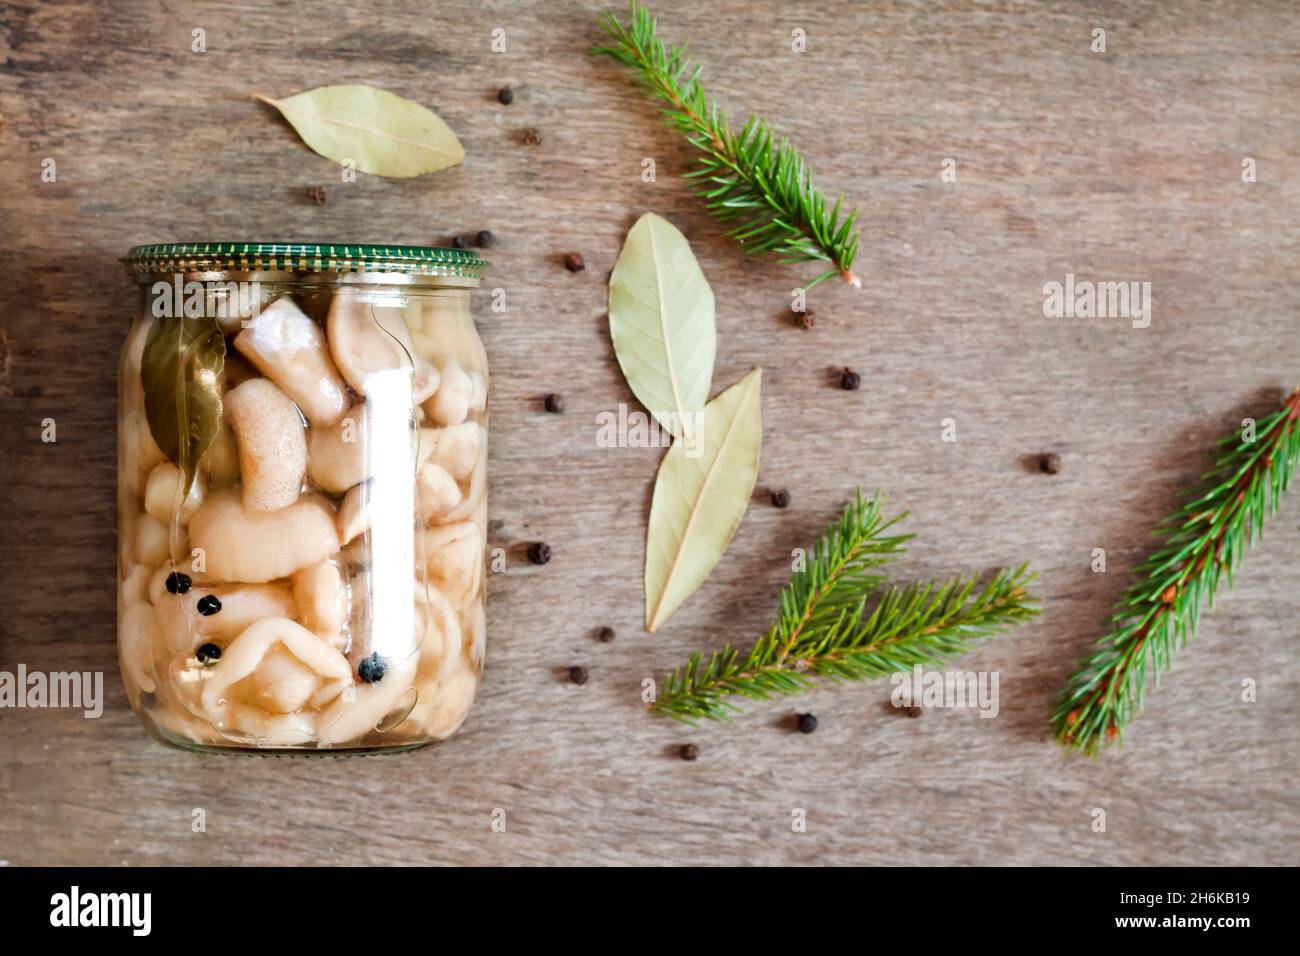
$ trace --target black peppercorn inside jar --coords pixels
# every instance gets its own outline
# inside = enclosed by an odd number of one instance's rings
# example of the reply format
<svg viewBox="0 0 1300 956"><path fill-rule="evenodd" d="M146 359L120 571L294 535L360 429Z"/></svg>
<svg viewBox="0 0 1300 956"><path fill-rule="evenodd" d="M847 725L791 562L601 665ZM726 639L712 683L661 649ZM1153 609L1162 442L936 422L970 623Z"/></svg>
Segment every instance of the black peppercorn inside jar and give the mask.
<svg viewBox="0 0 1300 956"><path fill-rule="evenodd" d="M488 367L469 301L488 264L473 251L422 247L249 243L136 246L123 261L141 288L140 306L123 349L119 389L119 658L129 698L149 729L163 740L189 748L297 751L406 749L451 736L468 714L484 662Z"/></svg>

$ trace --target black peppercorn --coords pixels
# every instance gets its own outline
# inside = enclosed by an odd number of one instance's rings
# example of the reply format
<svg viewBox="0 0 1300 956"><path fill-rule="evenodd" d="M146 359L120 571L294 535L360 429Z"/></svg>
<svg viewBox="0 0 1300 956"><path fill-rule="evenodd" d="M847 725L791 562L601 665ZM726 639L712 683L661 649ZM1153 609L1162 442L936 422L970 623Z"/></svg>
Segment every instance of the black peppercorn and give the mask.
<svg viewBox="0 0 1300 956"><path fill-rule="evenodd" d="M166 588L171 594L182 595L186 593L191 589L192 583L190 576L181 572L174 572L169 574L165 581Z"/></svg>
<svg viewBox="0 0 1300 956"><path fill-rule="evenodd" d="M497 96L498 102L504 105L510 105L513 101L513 91L508 87L502 87L498 92Z"/></svg>
<svg viewBox="0 0 1300 956"><path fill-rule="evenodd" d="M214 595L209 594L199 598L196 606L197 612L204 616L211 616L220 612L222 608L221 601Z"/></svg>
<svg viewBox="0 0 1300 956"><path fill-rule="evenodd" d="M205 643L196 650L195 655L196 659L203 665L208 665L216 663L220 658L223 650L217 645L213 643Z"/></svg>
<svg viewBox="0 0 1300 956"><path fill-rule="evenodd" d="M912 718L917 718L922 716L923 710L920 706L912 705L904 708L904 711L907 717Z"/></svg>
<svg viewBox="0 0 1300 956"><path fill-rule="evenodd" d="M382 680L388 666L376 651L362 660L358 665L358 676L364 683L376 683Z"/></svg>
<svg viewBox="0 0 1300 956"><path fill-rule="evenodd" d="M528 546L527 553L528 560L535 565L545 565L551 560L552 554L552 548L543 542L533 542Z"/></svg>
<svg viewBox="0 0 1300 956"><path fill-rule="evenodd" d="M587 669L583 666L575 665L569 668L568 673L570 680L575 684L580 685L584 685L588 682L589 676Z"/></svg>
<svg viewBox="0 0 1300 956"><path fill-rule="evenodd" d="M811 713L797 714L797 722L799 731L805 734L809 734L815 731L818 725L818 720L816 716Z"/></svg>
<svg viewBox="0 0 1300 956"><path fill-rule="evenodd" d="M528 128L523 131L522 136L524 144L535 146L541 144L541 136L539 131L534 128Z"/></svg>
<svg viewBox="0 0 1300 956"><path fill-rule="evenodd" d="M783 509L789 506L790 500L789 492L783 489L770 492L771 504L778 509Z"/></svg>
<svg viewBox="0 0 1300 956"><path fill-rule="evenodd" d="M1061 470L1061 458L1055 453L1047 453L1040 456L1039 461L1039 468L1043 473L1055 475Z"/></svg>
<svg viewBox="0 0 1300 956"><path fill-rule="evenodd" d="M699 752L697 745L692 743L682 744L679 750L680 758L686 761L694 761L698 758Z"/></svg>
<svg viewBox="0 0 1300 956"><path fill-rule="evenodd" d="M556 393L550 393L545 396L544 401L544 407L547 412L552 413L563 413L565 409L565 404L562 396Z"/></svg>
<svg viewBox="0 0 1300 956"><path fill-rule="evenodd" d="M571 272L576 273L585 270L585 263L581 254L576 252L571 252L564 256L563 263L566 269Z"/></svg>
<svg viewBox="0 0 1300 956"><path fill-rule="evenodd" d="M613 628L606 626L602 626L597 630L596 635L599 640L604 643L609 643L615 638L615 632Z"/></svg>
<svg viewBox="0 0 1300 956"><path fill-rule="evenodd" d="M495 243L495 235L489 230L485 229L479 231L476 235L476 243L481 248L489 248Z"/></svg>
<svg viewBox="0 0 1300 956"><path fill-rule="evenodd" d="M844 368L840 377L840 387L845 390L855 390L859 388L861 380L858 373L848 368Z"/></svg>
<svg viewBox="0 0 1300 956"><path fill-rule="evenodd" d="M459 249L464 249L468 248L469 243L467 239L464 235L458 235L453 238L452 243L453 247Z"/></svg>
<svg viewBox="0 0 1300 956"><path fill-rule="evenodd" d="M815 317L816 313L813 309L795 313L795 319L796 323L806 329L812 329L815 324Z"/></svg>

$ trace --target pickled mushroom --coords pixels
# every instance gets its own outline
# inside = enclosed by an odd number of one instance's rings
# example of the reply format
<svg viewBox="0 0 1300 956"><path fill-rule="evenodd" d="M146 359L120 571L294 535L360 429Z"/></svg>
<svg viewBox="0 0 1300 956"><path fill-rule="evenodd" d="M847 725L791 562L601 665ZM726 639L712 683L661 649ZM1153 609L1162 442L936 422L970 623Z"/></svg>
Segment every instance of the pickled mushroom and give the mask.
<svg viewBox="0 0 1300 956"><path fill-rule="evenodd" d="M419 468L416 475L417 487L421 511L426 517L434 518L444 515L462 500L462 493L455 479L440 465L432 461L426 461Z"/></svg>
<svg viewBox="0 0 1300 956"><path fill-rule="evenodd" d="M302 312L290 298L282 296L260 312L234 339L234 346L294 401L312 424L329 425L341 418L349 404L345 385L331 357L323 334L316 322Z"/></svg>
<svg viewBox="0 0 1300 956"><path fill-rule="evenodd" d="M437 391L424 404L425 410L436 423L443 426L460 424L467 418L470 406L475 391L474 382L455 359L448 359L441 368L441 381Z"/></svg>
<svg viewBox="0 0 1300 956"><path fill-rule="evenodd" d="M192 483L188 494L182 496L184 477L180 469L170 462L161 462L151 470L145 483L144 502L146 512L165 524L177 517L181 523L187 523L202 502L204 492L198 479Z"/></svg>
<svg viewBox="0 0 1300 956"><path fill-rule="evenodd" d="M317 494L305 494L287 507L274 511L250 511L243 508L237 490L229 487L213 493L194 515L189 526L192 547L202 550L208 573L213 579L232 582L261 583L291 576L296 571L329 557L339 549L334 509L327 499Z"/></svg>
<svg viewBox="0 0 1300 956"><path fill-rule="evenodd" d="M414 681L418 661L414 654L399 661L387 662L382 679L375 683L354 685L348 692L338 697L320 716L318 722L318 740L323 747L347 742L372 731L390 712L399 707Z"/></svg>
<svg viewBox="0 0 1300 956"><path fill-rule="evenodd" d="M152 692L157 688L152 672L152 663L155 647L159 644L160 628L153 606L146 603L135 603L127 606L121 616L119 627L119 654L125 676L138 689L145 692Z"/></svg>
<svg viewBox="0 0 1300 956"><path fill-rule="evenodd" d="M302 569L292 575L292 592L299 619L309 629L323 638L332 639L341 632L345 618L347 598L338 566L327 559Z"/></svg>
<svg viewBox="0 0 1300 956"><path fill-rule="evenodd" d="M308 475L313 483L327 492L341 494L371 477L375 463L368 451L369 414L364 403L353 406L336 424L322 427L311 427L308 436L309 453L307 463Z"/></svg>
<svg viewBox="0 0 1300 956"><path fill-rule="evenodd" d="M480 438L480 428L475 422L464 422L441 428L420 428L419 433L419 443L418 458L419 462L432 461L441 466L456 479L463 479L470 475L479 456Z"/></svg>
<svg viewBox="0 0 1300 956"><path fill-rule="evenodd" d="M195 585L184 595L163 594L153 602L167 647L173 653L191 650L209 640L227 641L236 637L254 623L265 618L294 617L298 612L290 587L284 584L244 584L240 585ZM220 603L220 612L209 615L199 613L198 604L206 596L214 596Z"/></svg>
<svg viewBox="0 0 1300 956"><path fill-rule="evenodd" d="M467 522L430 528L424 532L423 542L427 579L458 608L465 606L477 593L481 578L483 562L483 539L479 526L473 522Z"/></svg>
<svg viewBox="0 0 1300 956"><path fill-rule="evenodd" d="M155 567L169 558L169 535L167 526L150 514L141 514L138 519L135 530L135 557L138 562Z"/></svg>
<svg viewBox="0 0 1300 956"><path fill-rule="evenodd" d="M248 627L234 639L211 670L211 676L203 685L201 697L203 711L216 727L233 729L260 736L285 730L314 731L308 718L293 724L264 719L266 714L285 714L308 705L316 708L334 699L351 683L351 670L345 656L298 623L284 618L266 618Z"/></svg>
<svg viewBox="0 0 1300 956"><path fill-rule="evenodd" d="M349 489L339 507L337 518L340 542L345 547L371 527L371 519L369 501L369 486L364 482Z"/></svg>
<svg viewBox="0 0 1300 956"><path fill-rule="evenodd" d="M421 404L439 388L439 372L416 351L407 325L401 310L390 305L377 304L357 295L338 295L332 301L327 321L327 335L331 353L337 366L350 386L359 394L367 395L367 379L375 372L407 367L412 373L412 403Z"/></svg>
<svg viewBox="0 0 1300 956"><path fill-rule="evenodd" d="M307 466L307 446L303 423L292 400L269 379L252 379L225 394L225 410L238 443L244 508L254 511L274 511L292 504L299 496Z"/></svg>

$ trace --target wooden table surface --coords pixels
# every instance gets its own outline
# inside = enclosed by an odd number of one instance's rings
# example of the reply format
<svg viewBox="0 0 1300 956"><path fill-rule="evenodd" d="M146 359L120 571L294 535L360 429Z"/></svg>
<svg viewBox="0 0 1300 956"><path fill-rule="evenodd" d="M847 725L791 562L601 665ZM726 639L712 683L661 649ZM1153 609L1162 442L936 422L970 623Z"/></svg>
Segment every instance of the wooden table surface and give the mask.
<svg viewBox="0 0 1300 956"><path fill-rule="evenodd" d="M1117 751L1093 762L1067 754L1048 737L1048 706L1149 546L1149 532L1203 470L1210 444L1300 380L1300 123L1300 20L1288 2L902 3L656 2L665 34L692 40L714 95L733 112L758 111L799 142L824 188L862 209L861 291L828 282L811 293L815 329L789 323L789 293L810 271L746 258L679 180L690 155L613 62L588 56L601 3L9 2L0 9L0 256L0 669L105 671L107 707L98 721L67 710L0 710L0 859L13 864L459 863L1294 864L1300 861L1299 500L1289 500ZM128 707L114 660L116 358L135 300L116 258L141 241L283 238L432 243L487 226L498 236L488 288L505 289L506 312L477 303L492 367L491 544L546 540L556 556L543 568L516 559L490 582L488 670L468 725L448 743L408 755L344 760L196 756L149 741ZM737 723L691 730L644 713L639 687L697 649L750 640L768 629L793 548L810 543L858 485L886 490L920 536L896 571L900 580L1030 561L1041 575L1043 616L965 657L960 667L1000 673L1000 715L938 709L912 721L890 711L888 682L823 689L789 701L750 705ZM713 576L656 636L643 632L643 531L660 450L598 448L597 415L631 399L606 334L606 279L628 227L646 209L668 216L686 232L718 298L717 392L761 364L766 437L758 489L788 488L787 511L756 499ZM281 96L334 81L378 84L438 110L466 144L463 166L417 180L346 182L249 92ZM1043 284L1065 278L1152 283L1153 321L1044 318ZM829 370L848 364L863 375L859 392L838 389ZM1062 456L1059 475L1037 474L1029 457L1048 449ZM792 714L811 709L821 720L813 736L791 732ZM562 391L566 413L545 414L540 397ZM591 670L582 688L562 674L575 662ZM1108 572L1091 572L1092 548L1107 549ZM588 269L572 275L559 262L574 250ZM956 421L957 443L940 442L942 419ZM190 52L193 29L206 30L207 53ZM1106 29L1106 53L1090 51L1093 28ZM657 182L640 180L644 157L656 159ZM675 756L684 741L700 747L694 764ZM1244 678L1257 681L1257 702L1241 702ZM793 29L806 31L807 52L791 52ZM40 441L45 418L56 420L57 442ZM193 809L206 810L206 833L192 833ZM1242 182L1243 159L1256 160L1257 182Z"/></svg>

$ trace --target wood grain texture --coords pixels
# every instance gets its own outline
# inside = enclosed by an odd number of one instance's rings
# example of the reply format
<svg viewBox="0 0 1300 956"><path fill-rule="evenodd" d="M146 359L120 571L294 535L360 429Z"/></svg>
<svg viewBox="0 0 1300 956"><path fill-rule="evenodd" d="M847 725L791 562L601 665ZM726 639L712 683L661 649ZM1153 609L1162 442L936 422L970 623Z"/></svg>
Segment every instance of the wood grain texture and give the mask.
<svg viewBox="0 0 1300 956"><path fill-rule="evenodd" d="M1203 469L1209 444L1247 415L1262 415L1300 376L1299 20L1287 2L901 3L656 2L667 35L692 39L713 93L732 110L765 113L809 155L823 188L862 208L861 291L830 283L813 291L814 330L788 323L789 294L811 271L745 259L678 178L690 157L614 63L588 57L600 3L16 2L0 7L0 376L0 669L105 670L108 708L99 721L66 711L0 710L0 858L14 864L455 863L1295 864L1300 861L1300 689L1296 663L1300 500L1290 500L1130 732L1127 749L1094 762L1069 756L1048 738L1048 706L1147 548L1150 530ZM494 375L491 510L496 546L546 539L556 558L540 569L517 558L490 583L488 672L467 727L447 744L410 755L360 760L197 757L149 742L128 708L115 667L114 625L115 360L134 301L116 258L138 241L293 238L427 243L486 226L498 235L488 287L505 289L507 312L478 308ZM903 578L1033 561L1046 613L962 662L1001 673L1000 717L940 710L911 721L890 713L888 683L828 689L749 710L734 726L687 730L642 712L639 681L678 664L691 650L760 635L771 621L793 547L808 544L858 485L886 489L920 537L896 571ZM789 488L792 506L778 512L759 495L714 574L658 635L642 632L642 537L659 450L597 448L596 414L630 401L606 334L604 282L628 227L646 209L666 215L687 234L719 298L716 392L762 364L766 437L758 489ZM345 182L250 92L281 96L328 82L373 82L436 109L467 146L464 165L420 180ZM1118 319L1044 319L1041 287L1065 277L1152 282L1155 316L1145 331ZM1048 478L1026 464L1043 449L1061 454L1062 473ZM830 370L848 364L863 374L861 391L836 389ZM822 721L812 737L791 732L791 714L811 708ZM591 670L586 687L567 684L562 670L577 662ZM546 415L540 397L562 391L567 412ZM1107 53L1089 52L1092 28L1107 29ZM1109 572L1090 573L1094 547L1107 549ZM1242 157L1257 159L1258 182L1241 182ZM581 251L588 269L570 274L559 260ZM190 53L193 28L206 29L208 53ZM1245 677L1258 681L1258 702L1239 702ZM58 443L40 442L43 418L56 419ZM807 31L808 53L790 52L793 28ZM695 764L674 756L687 739L701 748ZM940 182L943 158L957 160L958 182ZM939 442L945 417L957 421L957 444ZM207 810L207 833L190 832L194 807ZM1094 807L1107 809L1107 833L1091 832ZM641 182L642 158L657 160L657 182ZM807 811L807 833L791 832L792 809ZM40 180L45 157L57 161L58 182ZM507 52L489 51L496 27L506 29ZM491 831L494 808L507 811L507 833ZM619 632L611 645L593 639L602 624Z"/></svg>

